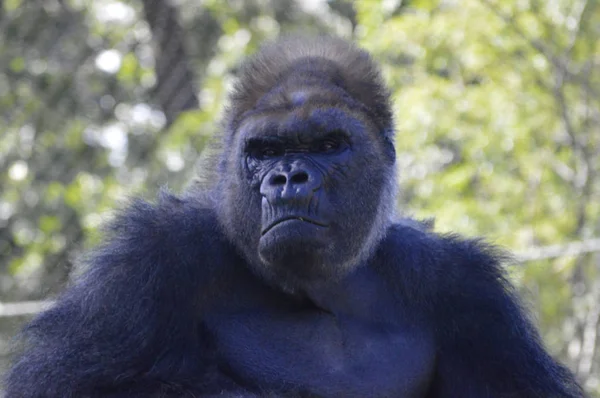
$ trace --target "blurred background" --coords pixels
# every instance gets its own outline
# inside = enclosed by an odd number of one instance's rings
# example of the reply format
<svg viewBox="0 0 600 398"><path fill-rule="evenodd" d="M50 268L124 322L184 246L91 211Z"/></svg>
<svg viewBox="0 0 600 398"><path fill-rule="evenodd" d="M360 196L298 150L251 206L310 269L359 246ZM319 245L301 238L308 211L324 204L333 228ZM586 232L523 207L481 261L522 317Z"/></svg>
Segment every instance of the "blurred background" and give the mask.
<svg viewBox="0 0 600 398"><path fill-rule="evenodd" d="M98 229L127 198L136 194L152 199L161 185L180 192L198 172L198 160L209 139L218 131L224 99L243 57L255 51L261 42L284 33L330 33L355 40L378 60L393 91L397 121L397 146L401 192L397 205L401 211L422 218L435 217L438 232L457 231L468 236L482 235L516 253L518 262L509 273L521 291L551 352L571 367L592 397L600 396L600 2L596 0L411 0L356 1L334 0L0 0L0 375L7 366L11 342L20 327L66 285L74 271L74 259L101 238Z"/></svg>

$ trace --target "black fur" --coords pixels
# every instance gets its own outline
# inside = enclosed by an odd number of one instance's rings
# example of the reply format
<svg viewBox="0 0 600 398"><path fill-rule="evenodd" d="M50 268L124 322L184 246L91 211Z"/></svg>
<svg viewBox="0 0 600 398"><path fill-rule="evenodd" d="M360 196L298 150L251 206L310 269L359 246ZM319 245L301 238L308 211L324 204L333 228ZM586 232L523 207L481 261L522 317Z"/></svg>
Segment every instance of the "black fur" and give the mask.
<svg viewBox="0 0 600 398"><path fill-rule="evenodd" d="M471 398L580 397L584 396L571 374L547 354L501 269L502 254L483 242L439 235L411 220L393 221L394 183L394 156L391 144L392 121L388 94L369 55L345 42L329 38L313 40L286 39L266 47L244 67L226 119L222 154L213 167L219 179L211 186L200 186L179 197L163 192L155 205L136 200L109 225L105 243L87 256L87 271L61 296L54 307L38 316L24 331L24 351L6 378L7 397L264 397L269 396L334 397ZM287 223L274 223L290 215L296 218Z"/></svg>

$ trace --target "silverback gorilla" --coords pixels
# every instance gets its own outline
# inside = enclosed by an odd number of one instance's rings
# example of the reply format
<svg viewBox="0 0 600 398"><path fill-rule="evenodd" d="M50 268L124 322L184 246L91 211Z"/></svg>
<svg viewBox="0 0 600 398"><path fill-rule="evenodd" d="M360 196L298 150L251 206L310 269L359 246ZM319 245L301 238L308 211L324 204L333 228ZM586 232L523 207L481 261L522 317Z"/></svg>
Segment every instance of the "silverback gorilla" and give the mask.
<svg viewBox="0 0 600 398"><path fill-rule="evenodd" d="M322 38L287 38L268 45L243 65L225 116L220 152L208 171L217 181L197 186L178 196L163 192L155 204L136 200L109 225L105 243L87 256L86 271L49 309L37 317L24 331L24 349L6 378L7 397L25 397L336 397L461 398L583 397L583 393L570 373L549 356L501 270L502 253L480 241L437 235L417 222L394 217L395 173L394 131L389 94L370 55L343 40Z"/></svg>

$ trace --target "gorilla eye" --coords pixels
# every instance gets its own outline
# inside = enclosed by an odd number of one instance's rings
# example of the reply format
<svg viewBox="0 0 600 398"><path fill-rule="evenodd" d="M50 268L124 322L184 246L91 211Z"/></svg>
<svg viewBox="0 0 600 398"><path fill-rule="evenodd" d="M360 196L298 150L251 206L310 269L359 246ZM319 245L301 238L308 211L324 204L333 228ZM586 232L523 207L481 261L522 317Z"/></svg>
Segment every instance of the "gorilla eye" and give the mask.
<svg viewBox="0 0 600 398"><path fill-rule="evenodd" d="M281 152L280 150L274 147L264 147L266 148L262 148L259 152L259 157L264 158L269 158L278 156L282 153Z"/></svg>
<svg viewBox="0 0 600 398"><path fill-rule="evenodd" d="M251 159L260 160L268 159L281 156L285 153L283 143L272 139L254 138L249 140L246 147L245 151Z"/></svg>
<svg viewBox="0 0 600 398"><path fill-rule="evenodd" d="M283 155L284 151L282 147L268 143L262 143L255 145L251 145L250 151L248 151L251 157L260 160L268 159L276 157Z"/></svg>
<svg viewBox="0 0 600 398"><path fill-rule="evenodd" d="M336 135L327 137L324 139L316 143L314 150L320 153L331 153L336 151L340 149L343 143L342 138Z"/></svg>
<svg viewBox="0 0 600 398"><path fill-rule="evenodd" d="M339 147L339 143L336 142L332 140L327 140L322 143L320 147L320 150L324 152L328 152L336 149Z"/></svg>

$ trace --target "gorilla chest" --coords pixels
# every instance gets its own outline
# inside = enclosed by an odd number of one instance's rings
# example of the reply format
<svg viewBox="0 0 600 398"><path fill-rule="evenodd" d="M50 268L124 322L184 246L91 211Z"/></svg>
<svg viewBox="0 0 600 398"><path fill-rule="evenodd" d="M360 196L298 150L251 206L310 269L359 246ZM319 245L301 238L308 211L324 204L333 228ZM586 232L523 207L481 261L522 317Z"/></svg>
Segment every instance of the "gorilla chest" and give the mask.
<svg viewBox="0 0 600 398"><path fill-rule="evenodd" d="M221 366L245 384L281 391L290 390L311 396L334 397L397 397L408 398L424 396L434 367L434 352L432 339L426 337L426 331L412 326L370 324L328 314L311 312L298 314L247 314L239 313L212 317L206 322L213 334Z"/></svg>

